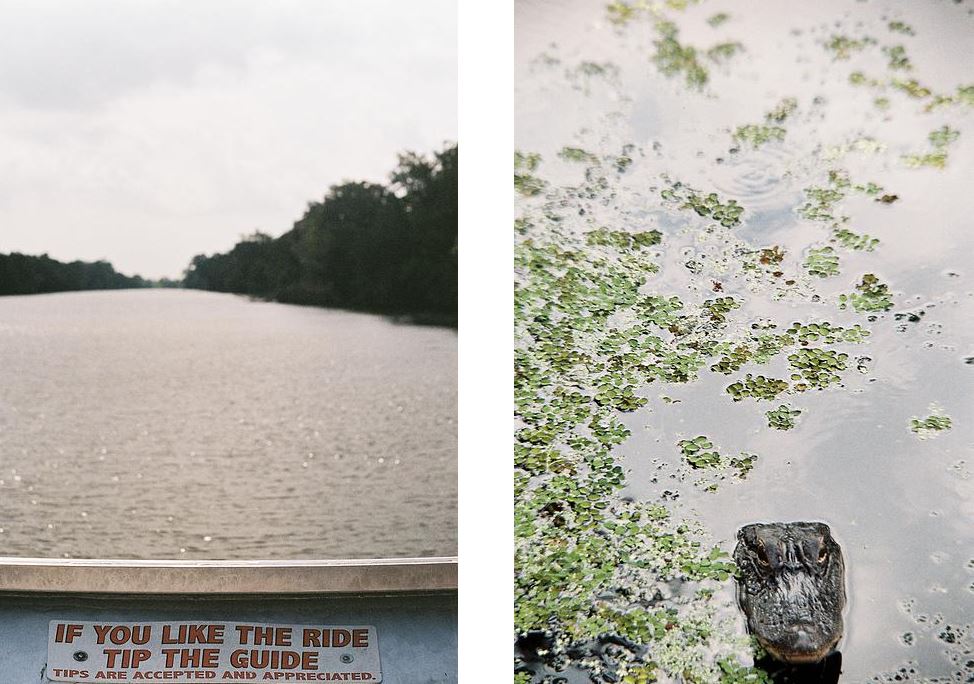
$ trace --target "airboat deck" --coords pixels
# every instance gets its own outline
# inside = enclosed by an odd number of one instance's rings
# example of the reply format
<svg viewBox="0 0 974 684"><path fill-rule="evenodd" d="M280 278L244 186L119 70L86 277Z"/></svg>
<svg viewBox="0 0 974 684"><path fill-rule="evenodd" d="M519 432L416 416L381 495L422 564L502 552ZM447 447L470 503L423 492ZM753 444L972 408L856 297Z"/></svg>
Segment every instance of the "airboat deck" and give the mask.
<svg viewBox="0 0 974 684"><path fill-rule="evenodd" d="M236 681L367 681L400 684L455 682L457 677L457 559L449 558L359 560L231 561L155 561L0 558L0 681L5 683L90 682L164 682L184 683Z"/></svg>

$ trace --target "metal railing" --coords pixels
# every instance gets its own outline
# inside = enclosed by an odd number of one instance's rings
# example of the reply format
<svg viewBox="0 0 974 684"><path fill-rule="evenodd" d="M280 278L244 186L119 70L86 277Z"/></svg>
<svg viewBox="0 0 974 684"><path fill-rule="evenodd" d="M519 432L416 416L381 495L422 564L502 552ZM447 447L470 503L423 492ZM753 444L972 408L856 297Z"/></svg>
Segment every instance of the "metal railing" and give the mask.
<svg viewBox="0 0 974 684"><path fill-rule="evenodd" d="M263 594L380 594L448 592L457 590L457 557L443 557L345 560L148 560L60 559L0 557L0 592L17 593L136 594L145 595L172 594L254 595Z"/></svg>

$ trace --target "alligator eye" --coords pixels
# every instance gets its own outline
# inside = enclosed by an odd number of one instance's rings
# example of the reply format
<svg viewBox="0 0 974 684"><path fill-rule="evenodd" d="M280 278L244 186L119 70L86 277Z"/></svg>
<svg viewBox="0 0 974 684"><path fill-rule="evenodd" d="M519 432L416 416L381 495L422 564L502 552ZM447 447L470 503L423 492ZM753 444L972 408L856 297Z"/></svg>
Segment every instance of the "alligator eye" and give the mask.
<svg viewBox="0 0 974 684"><path fill-rule="evenodd" d="M828 556L826 547L822 546L819 551L818 558L818 563L821 564L825 562Z"/></svg>

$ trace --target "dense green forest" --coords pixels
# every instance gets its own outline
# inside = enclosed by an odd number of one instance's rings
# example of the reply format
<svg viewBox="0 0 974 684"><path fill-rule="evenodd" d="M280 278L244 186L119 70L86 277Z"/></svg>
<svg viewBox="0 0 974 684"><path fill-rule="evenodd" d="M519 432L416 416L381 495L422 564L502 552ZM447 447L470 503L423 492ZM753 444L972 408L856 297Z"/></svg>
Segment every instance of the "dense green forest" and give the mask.
<svg viewBox="0 0 974 684"><path fill-rule="evenodd" d="M371 311L455 324L457 312L457 210L458 148L454 144L429 157L410 153L400 155L398 166L390 175L388 183L350 182L332 186L321 202L313 202L290 230L277 238L258 232L244 238L227 253L195 256L184 275L184 287L238 293L277 301Z"/></svg>
<svg viewBox="0 0 974 684"><path fill-rule="evenodd" d="M360 310L409 317L415 320L455 325L457 314L457 278L458 148L454 144L429 157L412 153L400 154L397 168L390 174L388 183L348 182L331 187L321 202L313 202L290 230L277 238L258 232L244 238L228 252L194 257L181 282L169 280L152 281L117 273L108 261L63 263L44 255L0 254L0 295L41 293L79 290L154 287L183 287L241 294L283 302Z"/></svg>
<svg viewBox="0 0 974 684"><path fill-rule="evenodd" d="M106 261L88 262L76 261L65 263L51 258L46 255L32 256L19 253L0 254L0 295L32 294L79 290L135 288L151 286L155 284L138 276L126 276L115 271L112 265Z"/></svg>

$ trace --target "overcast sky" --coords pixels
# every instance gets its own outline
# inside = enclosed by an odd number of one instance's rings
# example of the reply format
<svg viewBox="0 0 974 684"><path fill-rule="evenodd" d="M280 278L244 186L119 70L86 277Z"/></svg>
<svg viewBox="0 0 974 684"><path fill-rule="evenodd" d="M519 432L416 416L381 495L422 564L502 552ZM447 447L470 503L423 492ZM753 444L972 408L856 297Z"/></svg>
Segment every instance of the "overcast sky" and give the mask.
<svg viewBox="0 0 974 684"><path fill-rule="evenodd" d="M76 0L0 0L0 252L45 253L62 260L107 258L122 272L150 277L179 276L194 254L227 250L241 235L259 229L277 236L290 228L310 200L321 199L330 185L346 179L384 181L400 150L431 151L457 136L456 0Z"/></svg>

